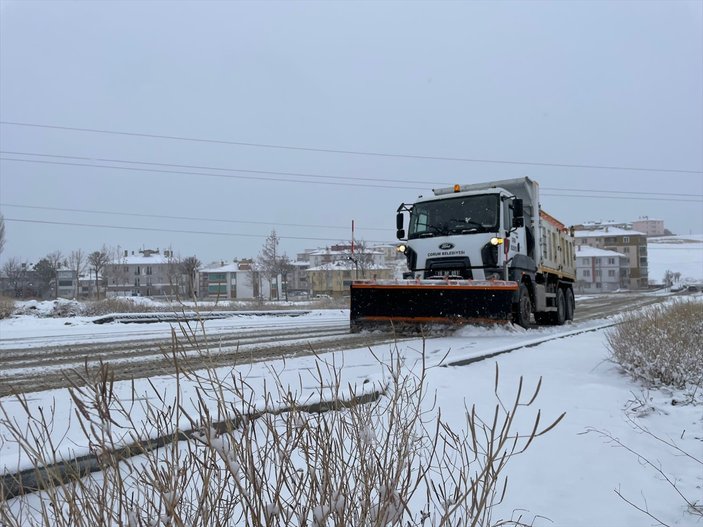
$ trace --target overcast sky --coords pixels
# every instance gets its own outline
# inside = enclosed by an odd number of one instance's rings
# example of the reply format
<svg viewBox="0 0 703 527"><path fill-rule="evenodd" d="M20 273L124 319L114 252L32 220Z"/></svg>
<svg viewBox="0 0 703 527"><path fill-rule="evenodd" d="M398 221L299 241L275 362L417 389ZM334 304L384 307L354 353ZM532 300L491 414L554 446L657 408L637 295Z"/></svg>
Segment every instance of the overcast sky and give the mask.
<svg viewBox="0 0 703 527"><path fill-rule="evenodd" d="M703 233L703 2L305 2L29 1L0 3L0 211L6 218L6 246L0 262L12 256L33 263L52 250L92 252L104 245L131 250L171 247L183 256L197 255L203 263L255 256L273 227L282 238L281 248L289 254L351 238L352 219L362 240L395 242L395 208L438 186L528 176L540 182L543 208L567 224L596 220L631 221L641 216L661 219L676 233Z"/></svg>

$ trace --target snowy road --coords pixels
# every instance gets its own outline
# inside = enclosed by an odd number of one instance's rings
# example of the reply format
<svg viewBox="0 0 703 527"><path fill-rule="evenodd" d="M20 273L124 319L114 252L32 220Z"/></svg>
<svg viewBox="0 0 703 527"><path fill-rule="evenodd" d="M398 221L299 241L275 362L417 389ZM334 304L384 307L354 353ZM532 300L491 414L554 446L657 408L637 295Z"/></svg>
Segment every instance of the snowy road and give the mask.
<svg viewBox="0 0 703 527"><path fill-rule="evenodd" d="M535 412L541 412L545 423L566 412L564 420L552 431L535 441L526 455L515 458L509 467L510 486L504 502L494 511L498 520L524 514L525 523L539 526L646 525L648 518L618 497L614 488L639 504L643 502L669 525L694 525L696 520L683 506L679 495L655 472L646 470L638 457L614 445L592 430L604 430L623 440L632 449L659 463L684 494L697 497L702 481L699 466L652 437L632 429L623 412L646 397L647 412L634 414L639 423L660 437L669 438L687 452L700 451L700 406L673 404L684 399L684 394L667 390L645 392L608 359L604 330L593 330L613 322L608 316L672 297L664 295L626 294L582 297L577 299L578 320L563 327L543 327L528 331L514 327L465 327L437 338L409 340L398 345L348 346L343 342L348 336L346 311L320 311L293 319L211 321L205 326L211 342L230 333L281 342L282 337L301 337L301 331L336 327L340 334L327 340L309 336L318 350L341 344L343 351L312 356L308 347L294 359L282 360L280 349L271 350L270 360L235 369L247 378L245 399L263 405L267 386L275 376L303 402L313 401L330 376L359 391L384 381L394 348L409 369L427 363L428 393L434 394L429 404L441 409L445 420L458 430L466 420L465 409L474 406L485 419L491 416L496 406L494 382L496 367L500 368L500 393L509 398L522 379L530 389L541 383L537 409L526 410L515 426L527 431ZM97 335L96 353L121 344L144 352L144 343L168 337L171 327L112 324L102 328L71 318L73 325L60 329L67 320L25 318L0 323L0 368L5 368L9 341L17 352L24 336L41 348L23 348L29 352L43 351L51 358L50 342L58 336L67 337L53 352L91 346L88 336ZM0 407L6 422L0 424L0 472L12 473L32 466L18 443L4 430L11 421L21 428L28 426L26 410L35 415L43 408L52 418L52 455L58 460L91 452L84 433L74 418L75 406L67 389L33 393L26 398L0 397ZM159 375L160 370L152 369L148 380L114 383L114 398L131 405L130 418L147 438L152 426L142 402L174 401L177 388L187 405L199 400L193 396L196 382L182 377L178 386L172 375ZM46 378L59 378L56 373L36 366L24 374L34 373L32 389ZM464 367L450 365L467 363L485 355L519 347L523 349ZM43 495L27 496L29 506L39 510ZM220 378L228 379L230 368L217 369ZM376 334L362 334L355 337L370 339ZM75 343L65 345L71 332ZM413 510L420 510L421 503L412 503ZM252 349L260 349L258 343L252 342Z"/></svg>
<svg viewBox="0 0 703 527"><path fill-rule="evenodd" d="M0 397L20 392L37 391L67 386L70 379L81 384L80 375L97 370L101 362L110 362L117 380L167 374L173 371L172 357L175 352L189 367L234 365L343 349L352 349L396 341L394 335L381 332L350 334L348 328L348 310L317 310L301 315L297 312L287 316L266 317L239 315L232 318L206 321L202 323L107 324L95 325L92 318L44 319L25 317L3 321L0 327ZM664 295L628 293L624 294L581 297L577 299L576 325L667 299ZM505 348L524 345L535 338L534 331L519 336L515 333ZM471 346L485 354L496 353L495 346L481 342ZM561 328L550 328L550 333L563 334L576 329L572 324Z"/></svg>

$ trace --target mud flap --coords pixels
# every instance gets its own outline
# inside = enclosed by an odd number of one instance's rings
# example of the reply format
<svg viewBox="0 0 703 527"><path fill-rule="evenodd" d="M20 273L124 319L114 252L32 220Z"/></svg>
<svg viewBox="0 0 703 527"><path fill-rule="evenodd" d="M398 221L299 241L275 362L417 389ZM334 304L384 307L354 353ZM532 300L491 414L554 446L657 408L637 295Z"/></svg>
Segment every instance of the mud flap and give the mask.
<svg viewBox="0 0 703 527"><path fill-rule="evenodd" d="M494 280L483 281L465 280L400 280L396 281L354 281L351 285L350 325L352 331L394 325L414 325L418 326L437 324L467 324L481 322L509 321L512 317L512 306L514 295L518 288L518 282Z"/></svg>

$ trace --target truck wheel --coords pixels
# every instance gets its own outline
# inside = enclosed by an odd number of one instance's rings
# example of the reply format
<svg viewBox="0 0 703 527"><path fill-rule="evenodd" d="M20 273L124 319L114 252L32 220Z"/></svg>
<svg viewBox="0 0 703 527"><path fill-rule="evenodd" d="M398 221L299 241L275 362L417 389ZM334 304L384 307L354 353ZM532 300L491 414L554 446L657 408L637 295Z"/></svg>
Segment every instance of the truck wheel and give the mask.
<svg viewBox="0 0 703 527"><path fill-rule="evenodd" d="M525 328L529 328L530 324L530 319L532 308L532 306L527 287L523 284L520 283L518 295L518 302L513 305L513 322L516 324Z"/></svg>
<svg viewBox="0 0 703 527"><path fill-rule="evenodd" d="M563 325L566 320L566 303L564 294L563 290L559 288L556 294L556 311L552 313L552 323L555 325Z"/></svg>
<svg viewBox="0 0 703 527"><path fill-rule="evenodd" d="M566 320L572 321L574 317L575 307L575 301L574 294L572 288L566 288L564 294L565 298L566 316Z"/></svg>

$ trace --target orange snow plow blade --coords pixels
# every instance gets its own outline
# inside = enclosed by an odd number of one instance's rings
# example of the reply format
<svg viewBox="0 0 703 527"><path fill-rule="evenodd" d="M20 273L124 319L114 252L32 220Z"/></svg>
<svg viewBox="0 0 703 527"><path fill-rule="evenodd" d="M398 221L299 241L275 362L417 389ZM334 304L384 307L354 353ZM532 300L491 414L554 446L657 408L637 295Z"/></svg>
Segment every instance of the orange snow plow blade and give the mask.
<svg viewBox="0 0 703 527"><path fill-rule="evenodd" d="M518 282L495 280L478 281L474 280L388 280L378 281L366 280L352 281L351 286L350 326L353 333L365 329L411 326L421 327L425 325L457 325L481 322L506 322L511 320L513 298L518 288Z"/></svg>

